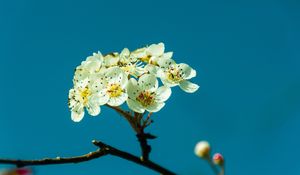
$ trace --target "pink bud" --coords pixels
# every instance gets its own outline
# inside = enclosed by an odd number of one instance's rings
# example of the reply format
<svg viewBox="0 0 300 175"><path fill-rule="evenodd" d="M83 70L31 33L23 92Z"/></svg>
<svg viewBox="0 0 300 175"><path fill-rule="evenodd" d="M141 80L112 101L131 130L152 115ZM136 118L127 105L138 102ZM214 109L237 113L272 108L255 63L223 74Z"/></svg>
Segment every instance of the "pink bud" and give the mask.
<svg viewBox="0 0 300 175"><path fill-rule="evenodd" d="M214 164L222 166L224 164L224 160L223 156L219 153L215 153L213 157L213 160Z"/></svg>

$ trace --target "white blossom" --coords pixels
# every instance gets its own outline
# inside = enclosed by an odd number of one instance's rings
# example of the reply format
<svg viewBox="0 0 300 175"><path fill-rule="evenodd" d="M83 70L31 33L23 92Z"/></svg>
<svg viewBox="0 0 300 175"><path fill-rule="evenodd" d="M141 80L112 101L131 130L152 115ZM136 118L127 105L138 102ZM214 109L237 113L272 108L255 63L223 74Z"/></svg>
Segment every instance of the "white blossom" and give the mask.
<svg viewBox="0 0 300 175"><path fill-rule="evenodd" d="M139 63L139 60L134 58L135 57L131 57L131 54L128 48L124 48L120 54L119 58L118 66L123 70L129 75L131 75L135 77L137 77L143 74L144 72L144 70L140 61Z"/></svg>
<svg viewBox="0 0 300 175"><path fill-rule="evenodd" d="M120 106L126 101L130 110L140 113L149 112L157 112L165 106L165 101L171 96L171 87L178 86L186 92L193 93L200 87L196 84L192 83L188 80L196 76L196 71L186 64L176 64L172 58L173 52L165 52L165 47L163 43L149 45L149 46L137 49L132 52L127 48L124 48L121 53L115 52L107 54L104 56L99 52L87 57L75 70L73 81L74 86L69 90L69 107L71 111L71 117L73 121L77 122L81 121L84 116L85 110L92 116L100 115L100 106L107 104L111 106ZM159 87L158 77L164 85Z"/></svg>
<svg viewBox="0 0 300 175"><path fill-rule="evenodd" d="M152 65L156 65L158 60L162 58L171 58L173 54L173 52L169 52L165 53L165 48L164 43L159 43L157 44L153 44L147 47L141 48L136 50L132 52L131 57L136 58L146 63L148 63Z"/></svg>
<svg viewBox="0 0 300 175"><path fill-rule="evenodd" d="M171 90L169 87L163 86L162 86L158 88L158 81L154 75L150 74L145 74L140 77L137 82L134 78L130 79L127 86L127 91L129 96L127 100L127 103L130 109L136 112L140 113L144 113L146 111L145 110L149 112L156 112L160 110L165 104L164 102L169 98L171 94Z"/></svg>
<svg viewBox="0 0 300 175"><path fill-rule="evenodd" d="M158 64L160 68L157 72L157 76L160 77L164 85L171 87L173 87L179 85L180 88L186 92L191 93L192 93L198 90L199 86L196 84L192 83L188 80L196 76L196 71L193 69L188 65L184 63L176 64L174 60L172 59L162 59L158 61Z"/></svg>
<svg viewBox="0 0 300 175"><path fill-rule="evenodd" d="M99 115L100 111L100 105L99 100L98 100L100 96L98 92L90 86L89 82L91 82L87 79L81 81L77 82L74 88L70 89L69 94L69 98L68 103L69 101L69 107L71 110L71 117L73 121L77 122L81 121L84 116L84 108L86 108L89 114L93 116Z"/></svg>
<svg viewBox="0 0 300 175"><path fill-rule="evenodd" d="M94 80L94 82L92 86L100 95L99 99L98 100L100 104L107 104L111 106L118 106L122 104L126 101L128 96L126 92L126 88L128 80L127 74L119 67L115 66L107 69L104 74L100 74L99 76L96 76L96 80Z"/></svg>
<svg viewBox="0 0 300 175"><path fill-rule="evenodd" d="M97 53L93 53L93 55L86 58L87 59L80 64L76 69L74 74L74 78L73 81L75 85L77 81L78 82L81 81L87 78L91 75L97 72L99 72L101 67L103 63L103 57L101 53L99 52Z"/></svg>
<svg viewBox="0 0 300 175"><path fill-rule="evenodd" d="M103 61L103 65L105 68L114 67L112 66L117 66L120 59L119 57L119 53L115 52L111 53L110 53L104 56Z"/></svg>

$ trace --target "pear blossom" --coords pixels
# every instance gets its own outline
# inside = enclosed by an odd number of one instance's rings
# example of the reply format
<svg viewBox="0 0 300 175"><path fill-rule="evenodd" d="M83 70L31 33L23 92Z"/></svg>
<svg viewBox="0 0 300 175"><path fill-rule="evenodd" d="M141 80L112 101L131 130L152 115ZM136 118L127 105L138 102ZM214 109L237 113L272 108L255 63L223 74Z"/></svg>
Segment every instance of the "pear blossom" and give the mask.
<svg viewBox="0 0 300 175"><path fill-rule="evenodd" d="M133 57L131 57L131 54L128 48L124 48L121 53L120 52L118 66L123 70L129 75L136 77L141 76L139 75L143 74L144 70L142 67L141 62L139 62L139 60Z"/></svg>
<svg viewBox="0 0 300 175"><path fill-rule="evenodd" d="M130 110L140 113L149 112L157 112L165 106L165 101L171 96L171 87L178 86L186 92L193 93L200 87L196 84L192 83L188 80L196 76L196 71L186 64L176 64L172 57L174 52L165 52L165 45L162 43L148 45L150 46L137 49L131 52L128 48L124 48L120 53L116 52L110 53L104 56L99 52L87 57L75 70L73 81L74 86L69 90L69 107L71 111L71 117L73 121L77 122L81 121L84 116L85 110L92 116L100 115L100 106L106 104L112 106L119 106L126 102ZM164 84L159 87L158 79Z"/></svg>
<svg viewBox="0 0 300 175"><path fill-rule="evenodd" d="M198 90L199 86L196 84L192 83L188 80L196 76L196 71L188 65L184 63L176 64L174 60L172 59L161 59L157 62L160 68L157 72L157 76L160 77L164 85L171 87L173 87L179 85L180 88L186 92L191 93L193 93Z"/></svg>
<svg viewBox="0 0 300 175"><path fill-rule="evenodd" d="M86 60L81 63L82 64L78 66L75 71L74 80L73 78L74 83L78 82L79 81L87 78L92 74L97 72L101 70L100 69L103 63L103 57L101 53L99 52L97 53L93 53L93 55L86 58Z"/></svg>
<svg viewBox="0 0 300 175"><path fill-rule="evenodd" d="M110 67L117 66L120 58L119 57L119 53L115 52L111 53L110 53L104 56L103 61L103 63L104 67L108 68Z"/></svg>
<svg viewBox="0 0 300 175"><path fill-rule="evenodd" d="M126 92L126 88L128 80L127 75L120 67L115 66L107 69L104 74L100 75L97 78L92 85L93 89L96 89L96 92L98 92L100 96L99 97L99 103L102 104L107 104L111 106L118 106L122 104L126 101L128 96Z"/></svg>
<svg viewBox="0 0 300 175"><path fill-rule="evenodd" d="M150 46L138 49L132 52L131 57L136 58L137 58L142 61L146 63L148 63L152 65L156 65L158 60L162 58L171 58L173 54L173 52L171 52L163 53L165 52L165 48L164 43L159 43L157 44L151 44Z"/></svg>
<svg viewBox="0 0 300 175"><path fill-rule="evenodd" d="M130 109L136 112L140 113L144 113L146 111L145 110L149 112L156 112L160 110L165 104L164 102L169 98L171 94L171 90L169 87L165 86L158 87L158 81L154 75L150 74L143 74L138 80L138 81L133 78L130 79L127 86L127 90L128 96L127 103Z"/></svg>
<svg viewBox="0 0 300 175"><path fill-rule="evenodd" d="M87 79L84 80L80 81L75 84L74 88L70 89L69 94L69 98L68 103L71 110L71 119L76 122L77 122L81 121L84 116L85 112L84 113L84 108L86 108L89 114L93 116L99 115L100 111L100 107L101 103L99 103L99 98L100 96L98 92L90 86L89 82L91 82Z"/></svg>

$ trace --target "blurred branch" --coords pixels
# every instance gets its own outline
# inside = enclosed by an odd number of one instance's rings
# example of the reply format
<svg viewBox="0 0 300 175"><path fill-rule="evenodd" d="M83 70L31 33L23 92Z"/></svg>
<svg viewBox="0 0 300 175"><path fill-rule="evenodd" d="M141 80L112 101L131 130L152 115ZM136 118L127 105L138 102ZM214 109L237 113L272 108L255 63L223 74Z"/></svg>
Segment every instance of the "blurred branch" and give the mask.
<svg viewBox="0 0 300 175"><path fill-rule="evenodd" d="M213 163L210 158L208 159L207 160L211 168L216 175L221 175L223 174L219 174L219 172L217 168Z"/></svg>
<svg viewBox="0 0 300 175"><path fill-rule="evenodd" d="M12 164L17 166L18 167L30 166L35 165L46 165L57 164L78 163L83 162L102 157L109 154L110 155L116 156L135 163L153 170L160 173L164 175L172 175L176 174L172 172L153 162L149 160L145 161L142 160L138 157L126 152L120 150L104 143L99 141L98 141L93 140L93 144L99 147L99 149L93 152L79 156L71 157L66 157L46 158L38 160L24 160L4 159L0 159L0 164Z"/></svg>
<svg viewBox="0 0 300 175"><path fill-rule="evenodd" d="M219 175L224 175L225 174L225 170L224 166L222 167L221 168Z"/></svg>

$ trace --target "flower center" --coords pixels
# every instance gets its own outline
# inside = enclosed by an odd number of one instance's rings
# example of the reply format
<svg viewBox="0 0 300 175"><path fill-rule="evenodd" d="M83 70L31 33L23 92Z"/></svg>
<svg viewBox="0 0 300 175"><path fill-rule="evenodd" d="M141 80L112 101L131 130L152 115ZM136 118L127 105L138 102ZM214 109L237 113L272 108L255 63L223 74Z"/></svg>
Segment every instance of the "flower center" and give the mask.
<svg viewBox="0 0 300 175"><path fill-rule="evenodd" d="M152 93L148 91L144 91L140 93L136 98L136 100L140 102L142 105L143 106L145 107L151 105L154 101L154 97L153 93L154 95L153 91Z"/></svg>
<svg viewBox="0 0 300 175"><path fill-rule="evenodd" d="M91 94L91 92L88 87L86 87L80 91L80 95L83 101L83 104L86 105L87 105L88 101L88 98Z"/></svg>
<svg viewBox="0 0 300 175"><path fill-rule="evenodd" d="M179 70L174 68L170 68L167 73L167 77L170 81L178 83L179 82L182 80L183 80L182 75L181 75Z"/></svg>
<svg viewBox="0 0 300 175"><path fill-rule="evenodd" d="M120 96L123 92L123 90L119 84L111 84L107 91L110 97L116 97Z"/></svg>

